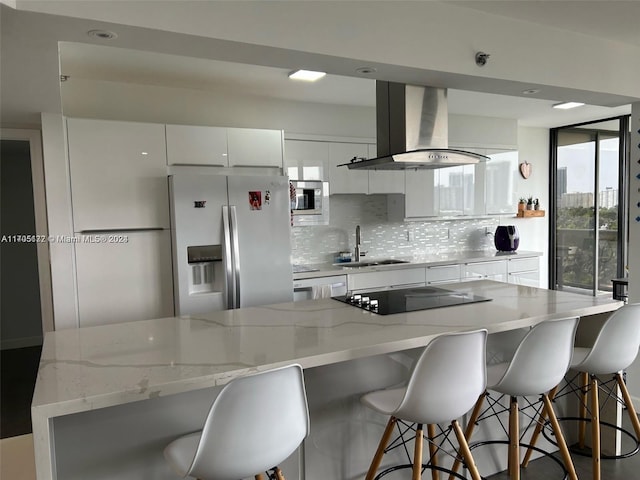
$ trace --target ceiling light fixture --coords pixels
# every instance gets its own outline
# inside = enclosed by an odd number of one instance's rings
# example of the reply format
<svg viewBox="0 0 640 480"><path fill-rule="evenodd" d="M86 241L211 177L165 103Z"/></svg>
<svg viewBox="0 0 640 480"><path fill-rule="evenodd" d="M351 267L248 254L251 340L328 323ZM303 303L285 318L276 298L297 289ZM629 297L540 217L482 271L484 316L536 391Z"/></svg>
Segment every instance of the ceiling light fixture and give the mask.
<svg viewBox="0 0 640 480"><path fill-rule="evenodd" d="M362 74L371 74L376 72L377 70L376 68L372 67L361 67L356 69L356 72Z"/></svg>
<svg viewBox="0 0 640 480"><path fill-rule="evenodd" d="M292 72L288 75L290 79L309 81L316 81L326 75L326 72L313 71L309 70L297 70Z"/></svg>
<svg viewBox="0 0 640 480"><path fill-rule="evenodd" d="M531 88L533 89L529 89L522 91L522 94L527 95L533 95L541 92L540 91L539 89L535 89Z"/></svg>
<svg viewBox="0 0 640 480"><path fill-rule="evenodd" d="M584 105L584 103L576 102L564 102L562 103L555 104L554 103L553 108L562 109L570 109L582 106Z"/></svg>
<svg viewBox="0 0 640 480"><path fill-rule="evenodd" d="M91 30L87 32L88 36L104 40L109 40L117 38L118 35L114 32L105 30L101 30L95 29L97 30Z"/></svg>

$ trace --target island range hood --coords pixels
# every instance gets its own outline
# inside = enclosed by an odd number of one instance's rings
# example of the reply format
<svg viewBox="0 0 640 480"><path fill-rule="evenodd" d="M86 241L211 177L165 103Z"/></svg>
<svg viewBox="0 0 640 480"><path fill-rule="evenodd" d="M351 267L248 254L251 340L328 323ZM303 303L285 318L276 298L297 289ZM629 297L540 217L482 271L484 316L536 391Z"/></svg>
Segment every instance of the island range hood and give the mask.
<svg viewBox="0 0 640 480"><path fill-rule="evenodd" d="M489 158L479 154L448 148L448 121L447 90L443 88L407 85L393 82L376 81L377 151L378 157L370 159L356 158L339 166L346 166L350 169L377 170L430 169L464 165L474 165Z"/></svg>

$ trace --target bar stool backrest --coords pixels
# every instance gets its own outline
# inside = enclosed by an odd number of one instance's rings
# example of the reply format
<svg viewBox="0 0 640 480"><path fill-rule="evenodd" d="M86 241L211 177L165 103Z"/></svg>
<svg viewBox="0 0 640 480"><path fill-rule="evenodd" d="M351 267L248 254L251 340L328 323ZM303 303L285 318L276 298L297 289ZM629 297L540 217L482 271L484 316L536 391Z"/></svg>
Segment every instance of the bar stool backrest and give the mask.
<svg viewBox="0 0 640 480"><path fill-rule="evenodd" d="M440 335L427 345L415 365L410 377L403 399L393 415L408 421L425 424L433 424L451 421L460 417L472 408L481 393L486 389L486 346L487 330Z"/></svg>
<svg viewBox="0 0 640 480"><path fill-rule="evenodd" d="M591 350L585 359L579 364L579 370L588 372L596 375L601 374L611 374L625 369L631 365L637 356L640 345L640 303L623 305L606 320L597 337Z"/></svg>
<svg viewBox="0 0 640 480"><path fill-rule="evenodd" d="M298 365L292 365L234 379L226 385L215 400L208 414L194 459L187 475L205 479L238 479L252 477L276 466L296 450L308 433L309 420L302 368Z"/></svg>
<svg viewBox="0 0 640 480"><path fill-rule="evenodd" d="M535 325L527 334L520 343L505 373L496 385L489 385L491 389L511 396L534 395L545 393L560 383L567 371L571 360L576 330L579 318L572 317L558 320L548 320Z"/></svg>

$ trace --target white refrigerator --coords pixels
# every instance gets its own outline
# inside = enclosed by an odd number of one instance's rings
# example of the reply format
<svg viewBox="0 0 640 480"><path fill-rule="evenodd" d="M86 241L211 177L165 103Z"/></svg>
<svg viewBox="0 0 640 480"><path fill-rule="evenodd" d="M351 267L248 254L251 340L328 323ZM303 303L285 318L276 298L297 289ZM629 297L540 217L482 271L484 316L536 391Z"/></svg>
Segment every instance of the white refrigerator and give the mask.
<svg viewBox="0 0 640 480"><path fill-rule="evenodd" d="M289 184L287 176L233 176L177 174L170 176L172 247L175 309L177 315L195 315L204 312L293 301L293 286L291 261Z"/></svg>

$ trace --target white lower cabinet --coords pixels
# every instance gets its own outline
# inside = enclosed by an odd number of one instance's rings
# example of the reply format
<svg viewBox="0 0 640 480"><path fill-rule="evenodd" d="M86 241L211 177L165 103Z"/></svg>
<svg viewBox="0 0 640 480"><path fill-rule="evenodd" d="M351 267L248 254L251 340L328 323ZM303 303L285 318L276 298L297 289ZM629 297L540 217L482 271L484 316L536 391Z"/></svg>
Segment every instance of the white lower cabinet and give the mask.
<svg viewBox="0 0 640 480"><path fill-rule="evenodd" d="M449 265L444 265L430 266L426 267L426 285L452 283L456 283L460 281L460 273L461 269L459 264L453 264Z"/></svg>
<svg viewBox="0 0 640 480"><path fill-rule="evenodd" d="M171 259L171 241L169 229L155 231L115 232L83 238L100 239L100 243L83 242L75 244L76 253L77 285L79 316L81 327L173 316L173 289Z"/></svg>
<svg viewBox="0 0 640 480"><path fill-rule="evenodd" d="M540 283L539 268L539 257L530 257L532 258L510 259L507 261L508 275L508 282L510 283L527 286L539 287Z"/></svg>
<svg viewBox="0 0 640 480"><path fill-rule="evenodd" d="M364 290L380 290L404 287L421 286L425 286L425 267L415 268L382 271L353 274L348 275L348 290L353 292Z"/></svg>
<svg viewBox="0 0 640 480"><path fill-rule="evenodd" d="M508 277L507 272L507 265L505 260L490 260L492 261L474 262L466 263L462 265L461 276L461 281L484 280L493 280L506 282Z"/></svg>

